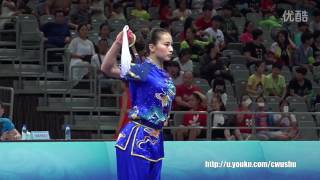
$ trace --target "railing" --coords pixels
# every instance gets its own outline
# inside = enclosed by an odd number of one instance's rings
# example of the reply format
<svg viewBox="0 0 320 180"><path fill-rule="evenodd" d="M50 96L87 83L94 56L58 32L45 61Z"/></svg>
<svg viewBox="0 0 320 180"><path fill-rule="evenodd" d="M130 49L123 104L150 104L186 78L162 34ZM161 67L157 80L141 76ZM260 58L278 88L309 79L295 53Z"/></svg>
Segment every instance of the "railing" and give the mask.
<svg viewBox="0 0 320 180"><path fill-rule="evenodd" d="M312 119L308 119L304 120L298 119L300 117L296 117L298 126L297 127L300 131L303 130L313 130L318 132L316 132L317 136L317 139L320 140L319 132L320 132L320 122L317 118L318 115L320 119L320 112L291 112L287 113L283 112L247 112L227 111L223 111L211 112L209 113L205 111L172 111L171 114L176 115L183 115L187 113L190 114L206 114L207 116L207 126L179 126L179 124L176 124L177 119L170 119L169 121L169 125L164 127L164 129L176 130L177 129L201 129L206 130L206 137L207 141L212 139L212 131L222 129L220 130L229 129L250 129L252 130L252 134L254 137L257 133L257 130L264 129L270 130L274 130L278 129L283 130L293 128L291 127L281 127L275 126L269 127L260 127L256 126L256 122L255 117L254 115L269 114L269 115L276 114L285 114L302 115L306 115L310 117L312 117ZM251 126L247 127L235 127L237 126L229 127L226 126L220 127L213 126L213 119L215 114L232 115L245 114L249 114L254 116L251 120ZM304 126L300 125L303 123L312 123L315 125L313 126ZM236 121L235 117L232 120Z"/></svg>
<svg viewBox="0 0 320 180"><path fill-rule="evenodd" d="M9 118L13 119L13 112L14 96L14 89L10 87L0 87L0 100L4 102L2 103L6 106L9 106ZM6 94L10 93L9 94L9 95ZM5 98L6 100L6 101L4 100ZM9 103L8 101L9 99Z"/></svg>

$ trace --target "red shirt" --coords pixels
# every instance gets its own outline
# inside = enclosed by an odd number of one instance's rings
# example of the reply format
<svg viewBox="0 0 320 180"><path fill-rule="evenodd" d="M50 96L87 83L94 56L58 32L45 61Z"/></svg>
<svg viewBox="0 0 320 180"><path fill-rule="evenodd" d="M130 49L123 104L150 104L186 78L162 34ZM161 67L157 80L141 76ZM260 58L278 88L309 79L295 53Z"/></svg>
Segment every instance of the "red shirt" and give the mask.
<svg viewBox="0 0 320 180"><path fill-rule="evenodd" d="M243 115L243 119L242 120L240 119L237 120L237 126L240 127L248 127L252 128L251 127L252 122L253 114L241 114ZM241 134L242 133L246 133L250 134L252 133L252 129L240 129ZM244 112L246 111L240 108L235 111L240 112Z"/></svg>
<svg viewBox="0 0 320 180"><path fill-rule="evenodd" d="M248 43L253 41L253 37L251 33L246 32L244 33L240 36L240 42L244 43Z"/></svg>
<svg viewBox="0 0 320 180"><path fill-rule="evenodd" d="M159 15L161 20L164 21L168 21L171 20L167 18L172 16L172 11L170 7L168 6L164 6L166 7L162 7L160 10Z"/></svg>
<svg viewBox="0 0 320 180"><path fill-rule="evenodd" d="M210 18L208 22L207 20L206 22L205 17L201 16L203 17L200 17L200 18L196 20L195 24L198 29L199 27L199 30L204 30L210 27L211 27L212 23Z"/></svg>
<svg viewBox="0 0 320 180"><path fill-rule="evenodd" d="M183 125L186 126L195 125L202 126L206 126L207 122L207 114L196 114L188 113L184 115L183 121ZM204 108L198 108L197 112L198 111L206 111L206 109Z"/></svg>
<svg viewBox="0 0 320 180"><path fill-rule="evenodd" d="M196 91L200 91L200 88L194 85L190 86L192 87L187 87L187 86L183 84L176 86L176 97L178 97L178 96L182 98L182 100L187 101L188 101L188 99L192 94L192 93ZM177 110L178 106L174 100L173 107L174 108L172 109Z"/></svg>
<svg viewBox="0 0 320 180"><path fill-rule="evenodd" d="M273 0L262 0L261 3L261 9L266 10L271 10L274 4L273 5Z"/></svg>

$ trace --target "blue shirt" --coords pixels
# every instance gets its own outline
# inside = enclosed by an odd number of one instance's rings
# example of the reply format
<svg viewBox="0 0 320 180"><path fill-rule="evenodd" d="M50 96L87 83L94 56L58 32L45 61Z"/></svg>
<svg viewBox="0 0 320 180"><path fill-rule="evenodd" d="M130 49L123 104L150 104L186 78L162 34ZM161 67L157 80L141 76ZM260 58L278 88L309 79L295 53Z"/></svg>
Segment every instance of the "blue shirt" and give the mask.
<svg viewBox="0 0 320 180"><path fill-rule="evenodd" d="M50 22L43 25L42 29L41 27L42 32L43 30L44 36L48 38L48 43L56 46L62 48L65 46L65 38L70 36L70 31L67 23L62 24L58 24L53 22Z"/></svg>
<svg viewBox="0 0 320 180"><path fill-rule="evenodd" d="M14 129L15 129L15 127L11 120L7 118L0 118L0 128L1 126L0 130L0 134L5 133L3 132L8 132Z"/></svg>
<svg viewBox="0 0 320 180"><path fill-rule="evenodd" d="M141 64L133 64L130 70L124 78L129 81L129 85L130 91L131 96L132 108L129 113L129 118L132 120L141 120L148 124L152 125L152 127L157 129L161 129L164 121L168 119L172 104L175 96L176 90L172 80L168 74L162 69L151 63L149 59L145 59L145 61Z"/></svg>

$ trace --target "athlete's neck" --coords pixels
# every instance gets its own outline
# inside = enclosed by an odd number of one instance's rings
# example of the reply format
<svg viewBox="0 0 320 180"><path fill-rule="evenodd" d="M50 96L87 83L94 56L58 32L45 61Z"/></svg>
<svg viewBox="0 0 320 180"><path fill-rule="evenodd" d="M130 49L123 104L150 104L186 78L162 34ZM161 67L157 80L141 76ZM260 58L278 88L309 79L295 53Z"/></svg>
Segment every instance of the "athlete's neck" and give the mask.
<svg viewBox="0 0 320 180"><path fill-rule="evenodd" d="M163 62L153 55L150 55L148 58L151 62L160 68L163 69Z"/></svg>

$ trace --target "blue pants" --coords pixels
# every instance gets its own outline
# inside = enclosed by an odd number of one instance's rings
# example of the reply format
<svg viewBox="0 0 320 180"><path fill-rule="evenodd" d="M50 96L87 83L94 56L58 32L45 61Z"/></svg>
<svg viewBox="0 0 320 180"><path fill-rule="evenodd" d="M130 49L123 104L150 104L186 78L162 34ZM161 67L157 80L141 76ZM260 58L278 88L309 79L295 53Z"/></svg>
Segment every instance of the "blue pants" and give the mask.
<svg viewBox="0 0 320 180"><path fill-rule="evenodd" d="M116 148L117 162L117 170L118 180L160 180L161 174L162 160L157 162L152 162L142 158L135 156L130 155L131 148L127 148L126 150L122 150L118 148Z"/></svg>

